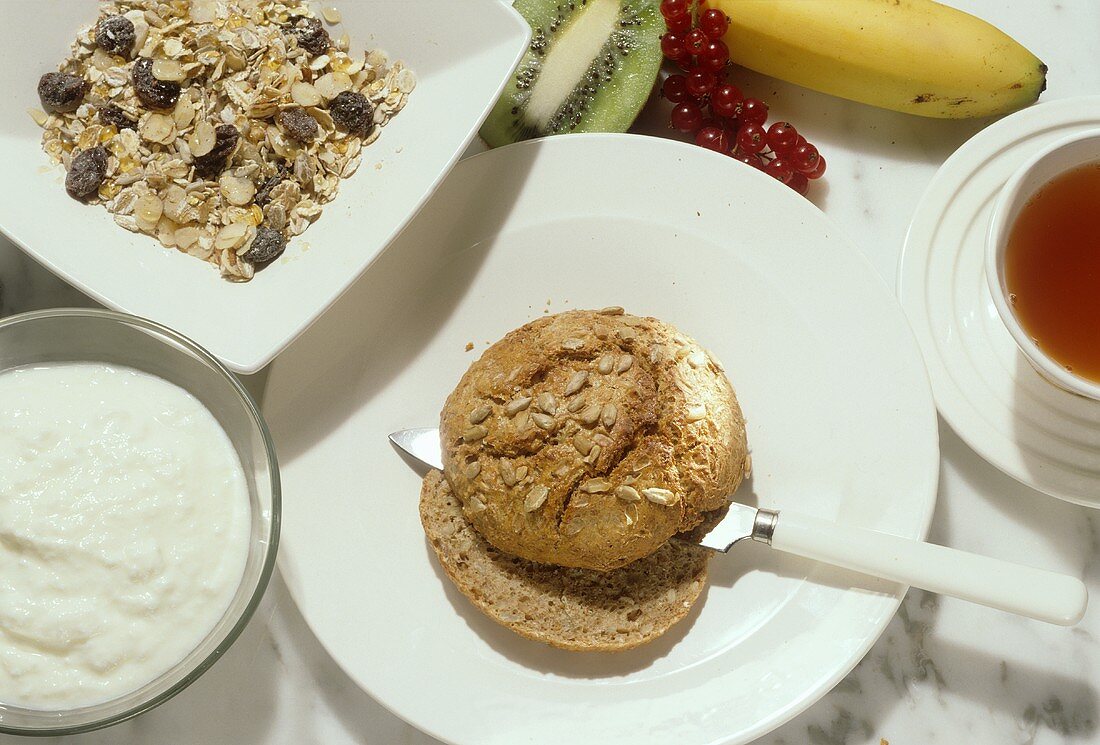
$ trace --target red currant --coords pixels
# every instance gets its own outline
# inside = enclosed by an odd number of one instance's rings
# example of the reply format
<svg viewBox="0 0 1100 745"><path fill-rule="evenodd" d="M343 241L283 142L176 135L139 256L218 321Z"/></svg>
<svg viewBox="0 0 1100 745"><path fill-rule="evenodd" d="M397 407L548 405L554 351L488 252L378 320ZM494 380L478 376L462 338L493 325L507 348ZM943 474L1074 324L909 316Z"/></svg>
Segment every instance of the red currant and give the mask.
<svg viewBox="0 0 1100 745"><path fill-rule="evenodd" d="M704 126L698 132L695 139L697 145L722 153L728 152L730 144L727 133L720 127L716 126Z"/></svg>
<svg viewBox="0 0 1100 745"><path fill-rule="evenodd" d="M685 101L689 96L686 86L687 79L684 75L676 74L668 76L662 84L662 94L665 98L673 103L679 103Z"/></svg>
<svg viewBox="0 0 1100 745"><path fill-rule="evenodd" d="M747 153L737 151L732 154L732 157L736 160L759 170L763 167L759 157L755 154Z"/></svg>
<svg viewBox="0 0 1100 745"><path fill-rule="evenodd" d="M811 180L820 178L824 175L826 168L826 160L819 153L816 164L813 170L805 172L804 175Z"/></svg>
<svg viewBox="0 0 1100 745"><path fill-rule="evenodd" d="M762 100L755 98L746 98L742 105L742 112L739 117L746 123L753 123L761 125L766 121L768 113L768 106Z"/></svg>
<svg viewBox="0 0 1100 745"><path fill-rule="evenodd" d="M800 133L795 142L793 147L791 148L792 150L807 144L807 140Z"/></svg>
<svg viewBox="0 0 1100 745"><path fill-rule="evenodd" d="M775 122L768 129L768 136L767 140L770 148L777 153L782 154L787 152L793 147L798 136L796 129L788 122Z"/></svg>
<svg viewBox="0 0 1100 745"><path fill-rule="evenodd" d="M695 131L701 126L703 119L703 114L698 104L690 101L686 101L676 105L671 112L670 119L671 125L676 129L686 133Z"/></svg>
<svg viewBox="0 0 1100 745"><path fill-rule="evenodd" d="M808 182L806 176L799 172L796 171L791 174L790 179L785 183L799 194L805 195L808 188Z"/></svg>
<svg viewBox="0 0 1100 745"><path fill-rule="evenodd" d="M720 39L728 29L730 22L725 13L717 9L712 8L704 11L699 18L698 25L705 35L712 39Z"/></svg>
<svg viewBox="0 0 1100 745"><path fill-rule="evenodd" d="M661 49L664 56L670 59L675 59L685 54L684 40L682 36L671 31L661 36Z"/></svg>
<svg viewBox="0 0 1100 745"><path fill-rule="evenodd" d="M692 21L690 13L672 18L666 19L666 26L669 31L679 34L686 34L692 29Z"/></svg>
<svg viewBox="0 0 1100 745"><path fill-rule="evenodd" d="M694 98L701 99L711 92L717 82L715 74L711 71L700 67L697 67L688 74L686 81L686 89Z"/></svg>
<svg viewBox="0 0 1100 745"><path fill-rule="evenodd" d="M688 32L685 38L685 48L687 52L693 55L702 55L707 46L708 40L701 30L695 28Z"/></svg>
<svg viewBox="0 0 1100 745"><path fill-rule="evenodd" d="M766 145L766 131L760 124L751 122L743 125L738 133L736 141L738 147L742 152L749 153L759 153Z"/></svg>
<svg viewBox="0 0 1100 745"><path fill-rule="evenodd" d="M689 0L663 0L660 4L660 11L665 19L671 19L689 14L690 4Z"/></svg>
<svg viewBox="0 0 1100 745"><path fill-rule="evenodd" d="M790 154L790 161L793 167L798 171L804 174L811 172L816 168L819 155L817 148L811 144L807 143L793 149Z"/></svg>
<svg viewBox="0 0 1100 745"><path fill-rule="evenodd" d="M683 55L675 58L670 58L678 67L686 73L694 69L695 65L693 56L685 52Z"/></svg>
<svg viewBox="0 0 1100 745"><path fill-rule="evenodd" d="M764 167L764 172L782 183L787 183L793 174L793 170L787 161L782 158L775 158Z"/></svg>
<svg viewBox="0 0 1100 745"><path fill-rule="evenodd" d="M743 94L737 86L730 84L724 84L716 86L712 92L710 102L712 111L719 117L733 117L738 115L738 110L743 100Z"/></svg>
<svg viewBox="0 0 1100 745"><path fill-rule="evenodd" d="M729 63L729 51L724 42L712 40L707 43L706 47L700 56L700 64L716 72L725 68Z"/></svg>

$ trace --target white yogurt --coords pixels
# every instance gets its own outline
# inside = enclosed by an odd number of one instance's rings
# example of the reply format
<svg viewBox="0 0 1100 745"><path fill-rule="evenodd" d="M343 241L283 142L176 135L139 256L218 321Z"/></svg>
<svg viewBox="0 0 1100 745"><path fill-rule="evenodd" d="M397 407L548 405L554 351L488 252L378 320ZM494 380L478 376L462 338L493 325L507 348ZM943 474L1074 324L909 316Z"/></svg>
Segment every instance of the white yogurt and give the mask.
<svg viewBox="0 0 1100 745"><path fill-rule="evenodd" d="M71 708L101 702L134 690L162 674L191 652L223 616L242 578L249 543L250 508L245 476L233 446L211 413L194 396L162 379L133 370L94 363L74 363L21 368L0 373L0 703L43 709Z"/></svg>

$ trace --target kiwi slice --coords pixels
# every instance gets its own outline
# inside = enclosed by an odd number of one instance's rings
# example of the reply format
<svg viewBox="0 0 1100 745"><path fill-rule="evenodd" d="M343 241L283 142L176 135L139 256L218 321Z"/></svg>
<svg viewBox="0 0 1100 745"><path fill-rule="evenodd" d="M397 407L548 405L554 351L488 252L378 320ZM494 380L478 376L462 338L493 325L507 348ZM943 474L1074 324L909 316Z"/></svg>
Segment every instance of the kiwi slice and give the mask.
<svg viewBox="0 0 1100 745"><path fill-rule="evenodd" d="M624 132L631 124L651 93L662 59L660 38L665 26L656 0L515 0L514 5L532 27L532 41L510 82L480 131L482 137L492 147L539 136L575 132Z"/></svg>

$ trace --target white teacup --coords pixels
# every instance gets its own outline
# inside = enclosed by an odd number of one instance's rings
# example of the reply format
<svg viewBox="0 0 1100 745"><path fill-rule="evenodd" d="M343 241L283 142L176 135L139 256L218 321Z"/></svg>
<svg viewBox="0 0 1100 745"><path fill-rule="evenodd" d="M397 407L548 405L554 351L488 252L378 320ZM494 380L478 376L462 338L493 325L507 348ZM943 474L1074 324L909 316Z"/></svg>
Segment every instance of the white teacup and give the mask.
<svg viewBox="0 0 1100 745"><path fill-rule="evenodd" d="M1030 158L1011 177L1001 191L994 205L991 223L987 238L985 263L988 286L1000 317L1020 349L1031 364L1045 379L1062 389L1091 399L1100 400L1100 384L1075 374L1047 355L1021 325L1012 307L1005 277L1005 254L1011 230L1021 210L1040 189L1061 174L1087 163L1100 161L1100 129L1090 129L1059 140ZM1081 219L1093 219L1091 215Z"/></svg>

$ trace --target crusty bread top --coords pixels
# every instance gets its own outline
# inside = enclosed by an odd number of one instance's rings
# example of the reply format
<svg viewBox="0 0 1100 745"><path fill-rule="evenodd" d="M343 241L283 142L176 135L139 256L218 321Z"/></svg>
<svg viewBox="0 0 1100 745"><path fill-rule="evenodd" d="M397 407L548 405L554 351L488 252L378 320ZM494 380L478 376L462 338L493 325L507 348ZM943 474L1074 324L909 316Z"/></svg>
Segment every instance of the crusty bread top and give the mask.
<svg viewBox="0 0 1100 745"><path fill-rule="evenodd" d="M719 364L693 340L659 320L623 314L620 308L603 311L572 311L540 318L506 335L471 366L448 399L440 417L444 472L476 530L499 550L537 562L609 571L657 551L670 537L697 524L705 512L720 508L739 484L747 467L744 420L732 389Z"/></svg>
<svg viewBox="0 0 1100 745"><path fill-rule="evenodd" d="M531 562L501 553L479 536L463 516L457 501L439 471L430 471L423 483L420 505L421 520L430 543L446 573L462 593L490 618L528 638L573 651L622 651L653 640L686 616L705 587L709 550L675 541L664 545L657 552L626 567L608 572L550 566Z"/></svg>

